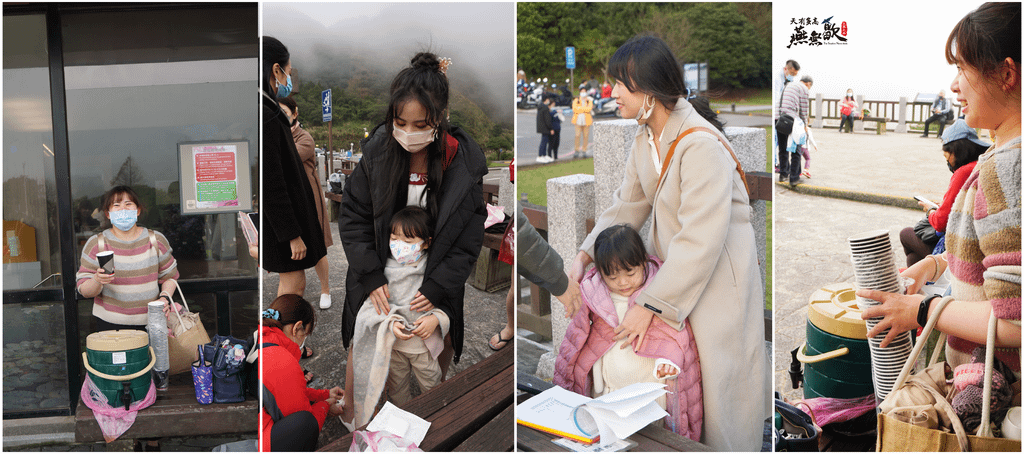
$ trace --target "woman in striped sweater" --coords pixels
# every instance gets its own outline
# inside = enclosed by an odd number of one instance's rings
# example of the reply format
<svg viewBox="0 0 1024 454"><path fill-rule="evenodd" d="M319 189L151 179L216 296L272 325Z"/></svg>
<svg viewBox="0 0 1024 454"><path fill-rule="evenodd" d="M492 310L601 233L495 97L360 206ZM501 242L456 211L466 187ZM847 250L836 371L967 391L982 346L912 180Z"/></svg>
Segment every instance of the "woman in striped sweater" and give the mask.
<svg viewBox="0 0 1024 454"><path fill-rule="evenodd" d="M938 299L915 294L925 281L931 281L948 269L951 275L953 300L937 320L936 328L950 335L946 347L947 361L953 367L971 361L972 349L985 344L989 314L994 313L998 320L995 335L995 357L1011 369L1015 375L1020 376L1021 312L1021 64L1020 55L1021 3L986 3L963 18L952 31L946 45L947 62L958 65L958 73L951 86L963 108L968 127L994 130L995 144L983 154L957 196L948 219L945 254L926 257L903 273L916 281L908 289L908 296L865 290L858 291L857 295L883 302L881 306L864 310L862 318L885 317L868 335L873 336L893 326L882 347L887 346L890 337L917 327L932 316Z"/></svg>
<svg viewBox="0 0 1024 454"><path fill-rule="evenodd" d="M93 311L93 331L124 329L144 330L147 322L147 303L160 299L169 303L179 275L168 241L161 233L137 225L137 219L144 209L137 194L128 186L118 186L111 189L104 197L102 209L113 227L91 237L86 243L81 256L80 267L77 273L77 289L85 298L94 298ZM113 251L114 272L107 274L99 265L96 254L103 251Z"/></svg>

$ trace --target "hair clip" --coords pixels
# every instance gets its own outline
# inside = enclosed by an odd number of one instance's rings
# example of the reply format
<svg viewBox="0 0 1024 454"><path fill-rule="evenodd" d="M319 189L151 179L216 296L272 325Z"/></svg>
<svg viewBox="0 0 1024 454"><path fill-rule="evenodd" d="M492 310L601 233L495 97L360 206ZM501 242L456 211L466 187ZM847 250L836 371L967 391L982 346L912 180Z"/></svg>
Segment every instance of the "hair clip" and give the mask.
<svg viewBox="0 0 1024 454"><path fill-rule="evenodd" d="M262 314L263 318L266 318L276 320L280 320L280 315L279 311L272 309L267 308L269 309L264 310Z"/></svg>
<svg viewBox="0 0 1024 454"><path fill-rule="evenodd" d="M446 57L439 59L439 72L446 75L447 70L451 64L453 59Z"/></svg>

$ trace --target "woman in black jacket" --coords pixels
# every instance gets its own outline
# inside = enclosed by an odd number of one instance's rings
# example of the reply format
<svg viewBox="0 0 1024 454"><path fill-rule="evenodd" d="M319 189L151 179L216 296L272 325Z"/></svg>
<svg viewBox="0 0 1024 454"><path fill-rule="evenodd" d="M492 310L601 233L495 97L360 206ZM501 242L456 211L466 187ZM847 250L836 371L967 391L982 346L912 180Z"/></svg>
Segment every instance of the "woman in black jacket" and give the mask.
<svg viewBox="0 0 1024 454"><path fill-rule="evenodd" d="M361 305L369 299L378 307L387 307L388 288L383 269L389 255L390 223L393 213L408 205L420 205L431 215L435 235L431 242L423 283L412 303L412 309L424 312L438 307L448 315L451 326L445 349L439 358L443 378L451 358L457 363L462 351L464 327L463 312L464 286L477 260L482 244L486 211L483 201L482 178L487 172L485 157L479 147L462 129L448 125L449 84L445 72L448 65L431 53L423 52L412 58L411 65L400 72L391 83L390 102L385 119L361 144L363 157L346 183L339 223L339 231L349 265L346 278L346 295L343 322L343 343L348 348L354 333L356 315ZM346 390L352 391L352 361L350 352L346 375ZM344 420L352 420L353 402L346 402ZM347 400L355 393L347 392Z"/></svg>
<svg viewBox="0 0 1024 454"><path fill-rule="evenodd" d="M264 220L260 240L262 265L266 270L281 274L277 295L292 294L302 295L305 288L305 270L315 265L326 253L323 235L317 216L314 195L307 179L293 140L288 119L281 109L276 99L287 95L291 91L290 58L287 48L276 38L263 37L263 76L261 82L262 106L262 158L263 186L262 211Z"/></svg>

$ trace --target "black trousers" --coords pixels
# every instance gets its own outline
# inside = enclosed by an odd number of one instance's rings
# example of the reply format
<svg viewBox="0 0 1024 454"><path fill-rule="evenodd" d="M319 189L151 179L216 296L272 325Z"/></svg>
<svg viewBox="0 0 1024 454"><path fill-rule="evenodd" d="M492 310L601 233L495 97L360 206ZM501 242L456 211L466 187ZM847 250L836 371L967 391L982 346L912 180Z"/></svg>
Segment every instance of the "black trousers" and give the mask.
<svg viewBox="0 0 1024 454"><path fill-rule="evenodd" d="M291 414L275 422L271 430L271 451L299 452L310 452L315 451L319 435L319 425L315 417L308 411L301 411Z"/></svg>
<svg viewBox="0 0 1024 454"><path fill-rule="evenodd" d="M801 159L799 153L790 153L787 149L789 134L784 134L776 130L778 143L779 181L788 181L794 184L798 182L801 174Z"/></svg>
<svg viewBox="0 0 1024 454"><path fill-rule="evenodd" d="M555 133L551 136L549 144L549 156L555 159L558 159L558 151L560 143L560 137L561 127L555 129Z"/></svg>
<svg viewBox="0 0 1024 454"><path fill-rule="evenodd" d="M940 113L933 115L926 120L924 124L924 136L927 137L929 131L929 127L931 123L938 123L938 135L940 138L944 130L945 122L945 114Z"/></svg>

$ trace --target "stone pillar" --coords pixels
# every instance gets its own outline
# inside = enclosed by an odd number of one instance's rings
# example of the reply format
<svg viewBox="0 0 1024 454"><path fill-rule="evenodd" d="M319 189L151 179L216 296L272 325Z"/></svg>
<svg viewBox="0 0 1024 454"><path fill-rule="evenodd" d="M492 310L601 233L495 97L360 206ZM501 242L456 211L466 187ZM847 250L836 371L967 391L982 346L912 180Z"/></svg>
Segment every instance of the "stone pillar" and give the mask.
<svg viewBox="0 0 1024 454"><path fill-rule="evenodd" d="M907 124L907 97L899 97L899 110L898 123L895 132L900 133L906 133L908 129Z"/></svg>
<svg viewBox="0 0 1024 454"><path fill-rule="evenodd" d="M499 184L498 205L504 207L504 213L514 217L515 203L515 187L509 180L509 171L506 166L499 171L497 173L500 179Z"/></svg>
<svg viewBox="0 0 1024 454"><path fill-rule="evenodd" d="M854 121L853 130L855 132L864 132L864 121L855 119ZM858 110L862 111L864 107L863 100L863 95L856 95L856 101L858 108Z"/></svg>
<svg viewBox="0 0 1024 454"><path fill-rule="evenodd" d="M766 156L764 152L767 139L765 130L761 128L741 127L726 127L726 135L745 172L763 171L766 167ZM758 200L751 203L751 223L754 231L757 248L757 254L762 284L765 280L767 266L766 257L767 205L765 200Z"/></svg>
<svg viewBox="0 0 1024 454"><path fill-rule="evenodd" d="M581 245L586 236L585 220L594 214L594 195L595 179L594 175L576 174L547 180L546 186L548 197L548 242L562 258L567 272ZM561 343L568 325L569 320L564 317L565 308L556 298L551 297L552 342L556 350Z"/></svg>
<svg viewBox="0 0 1024 454"><path fill-rule="evenodd" d="M592 145L594 152L594 174L596 178L594 211L592 217L596 219L602 213L611 206L613 194L620 186L624 176L626 167L639 125L635 120L616 120L594 123L592 127L593 140ZM638 231L649 247L648 236L651 223L648 219Z"/></svg>
<svg viewBox="0 0 1024 454"><path fill-rule="evenodd" d="M815 116L811 127L818 128L822 128L823 124L823 119L824 115L823 108L823 94L819 92L816 94L814 102L815 102L815 109L814 107Z"/></svg>

